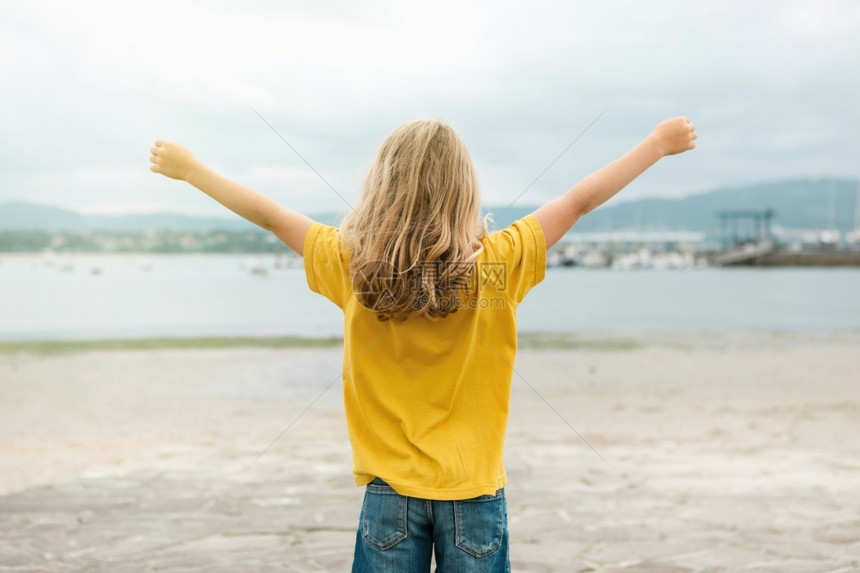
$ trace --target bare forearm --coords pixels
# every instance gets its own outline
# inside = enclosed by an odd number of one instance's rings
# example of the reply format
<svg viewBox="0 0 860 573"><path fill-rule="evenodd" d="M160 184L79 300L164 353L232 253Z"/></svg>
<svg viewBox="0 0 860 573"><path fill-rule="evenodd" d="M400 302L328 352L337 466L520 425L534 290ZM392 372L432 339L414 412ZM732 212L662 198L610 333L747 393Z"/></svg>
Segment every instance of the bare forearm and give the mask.
<svg viewBox="0 0 860 573"><path fill-rule="evenodd" d="M614 196L655 163L663 156L659 147L653 139L646 138L628 153L586 177L571 188L562 196L580 216L587 214Z"/></svg>
<svg viewBox="0 0 860 573"><path fill-rule="evenodd" d="M579 218L593 210L615 195L646 170L664 156L677 154L695 148L694 141L697 137L694 126L684 115L661 122L650 135L628 153L586 177L563 194L538 208L533 214L538 220L544 232L547 248L551 247L566 234Z"/></svg>
<svg viewBox="0 0 860 573"><path fill-rule="evenodd" d="M548 248L556 242L584 215L598 207L619 192L638 176L662 157L662 152L652 139L646 138L632 150L623 156L589 175L581 180L566 192L537 209L534 213L542 225Z"/></svg>
<svg viewBox="0 0 860 573"><path fill-rule="evenodd" d="M272 215L280 208L273 200L262 194L230 180L217 173L197 160L186 176L187 182L208 195L235 213L255 224L270 231Z"/></svg>
<svg viewBox="0 0 860 573"><path fill-rule="evenodd" d="M207 167L193 156L189 150L176 143L161 140L157 140L150 151L151 171L173 179L186 181L237 214L268 231L272 232L299 255L303 254L305 236L315 221L302 214L283 207L268 197L227 179Z"/></svg>

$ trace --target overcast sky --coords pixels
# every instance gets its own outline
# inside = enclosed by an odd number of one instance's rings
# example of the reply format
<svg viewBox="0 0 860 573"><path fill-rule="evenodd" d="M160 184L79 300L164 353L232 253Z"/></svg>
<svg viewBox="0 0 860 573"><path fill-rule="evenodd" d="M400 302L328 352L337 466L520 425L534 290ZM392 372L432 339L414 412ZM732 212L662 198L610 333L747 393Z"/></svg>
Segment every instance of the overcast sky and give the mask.
<svg viewBox="0 0 860 573"><path fill-rule="evenodd" d="M687 114L700 132L696 151L661 161L613 201L646 196L676 196L728 186L800 176L860 177L860 3L849 1L720 1L468 2L305 2L248 1L46 2L27 0L0 3L0 202L20 198L97 214L160 210L197 214L231 216L224 208L194 188L149 172L149 149L156 138L178 141L222 174L269 195L286 206L307 212L342 208L343 202L254 112L258 112L342 195L354 202L367 167L382 140L397 124L419 117L448 121L464 138L477 165L485 205L510 203L603 110L604 114L517 202L536 205L567 189L580 178L629 150L663 118Z"/></svg>

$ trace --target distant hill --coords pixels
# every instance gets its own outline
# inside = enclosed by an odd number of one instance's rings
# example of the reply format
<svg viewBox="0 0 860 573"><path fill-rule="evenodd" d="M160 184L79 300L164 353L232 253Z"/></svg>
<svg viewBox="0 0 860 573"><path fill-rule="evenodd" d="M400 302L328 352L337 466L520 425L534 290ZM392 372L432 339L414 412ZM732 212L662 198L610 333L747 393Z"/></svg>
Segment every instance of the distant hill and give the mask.
<svg viewBox="0 0 860 573"><path fill-rule="evenodd" d="M106 231L137 231L153 229L161 229L183 231L196 231L210 229L237 230L247 230L256 228L253 224L239 217L202 217L162 212L120 215L86 215L70 210L49 205L22 201L0 203L0 230L31 230L80 232L97 230Z"/></svg>
<svg viewBox="0 0 860 573"><path fill-rule="evenodd" d="M704 232L710 236L718 236L720 223L717 213L724 210L762 210L771 207L775 212L773 225L789 229L820 229L835 228L844 233L854 229L859 180L831 179L799 179L720 189L677 199L644 198L597 209L580 220L574 229L580 232L593 231L634 230L638 231L679 230Z"/></svg>
<svg viewBox="0 0 860 573"><path fill-rule="evenodd" d="M644 198L601 207L581 219L572 232L599 232L623 230L640 231L698 231L715 237L719 231L718 211L734 209L775 209L774 224L788 229L814 229L835 228L843 232L854 229L859 181L844 179L797 179L730 188L725 188L675 199ZM21 201L0 203L0 230L87 231L138 231L152 229L162 229L178 231L225 230L236 231L259 229L239 216L214 217L200 217L171 213L158 213L115 215L86 215L54 206ZM492 206L485 209L493 214L496 228L501 228L534 210L536 205L516 205L506 209L502 206ZM335 211L308 214L320 221L334 224L338 215Z"/></svg>

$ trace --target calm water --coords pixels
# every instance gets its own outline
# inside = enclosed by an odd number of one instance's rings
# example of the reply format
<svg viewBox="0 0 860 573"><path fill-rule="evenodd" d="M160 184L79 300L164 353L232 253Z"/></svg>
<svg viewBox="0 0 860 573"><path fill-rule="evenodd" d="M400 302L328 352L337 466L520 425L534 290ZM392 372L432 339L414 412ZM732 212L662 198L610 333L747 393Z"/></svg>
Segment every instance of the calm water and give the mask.
<svg viewBox="0 0 860 573"><path fill-rule="evenodd" d="M323 298L310 292L301 267L276 269L270 256L257 259L269 272L264 276L250 274L248 267L254 257L245 255L109 256L88 255L58 256L48 265L42 255L25 256L0 256L0 340L213 335L342 335L342 316L339 309ZM610 271L612 270L548 269L546 280L531 292L517 312L522 331L678 331L748 329L795 330L840 330L860 328L860 269L727 269Z"/></svg>

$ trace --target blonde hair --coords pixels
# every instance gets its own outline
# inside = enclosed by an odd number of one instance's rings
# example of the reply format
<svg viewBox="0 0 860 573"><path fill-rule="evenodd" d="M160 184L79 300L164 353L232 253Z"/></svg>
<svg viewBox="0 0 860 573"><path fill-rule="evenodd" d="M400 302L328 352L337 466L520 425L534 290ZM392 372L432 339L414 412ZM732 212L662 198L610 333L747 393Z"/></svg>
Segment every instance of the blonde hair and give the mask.
<svg viewBox="0 0 860 573"><path fill-rule="evenodd" d="M464 143L450 126L431 120L416 120L399 125L383 142L364 182L362 198L358 208L348 213L340 225L341 235L351 256L349 270L356 296L362 305L376 312L380 320L395 319L402 320L415 315L436 319L455 311L451 298L468 283L474 272L475 261L483 249L480 239L487 233L487 218L481 219L479 187L472 160Z"/></svg>

